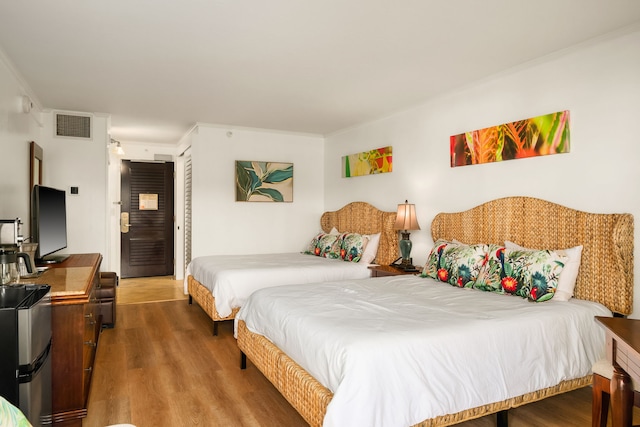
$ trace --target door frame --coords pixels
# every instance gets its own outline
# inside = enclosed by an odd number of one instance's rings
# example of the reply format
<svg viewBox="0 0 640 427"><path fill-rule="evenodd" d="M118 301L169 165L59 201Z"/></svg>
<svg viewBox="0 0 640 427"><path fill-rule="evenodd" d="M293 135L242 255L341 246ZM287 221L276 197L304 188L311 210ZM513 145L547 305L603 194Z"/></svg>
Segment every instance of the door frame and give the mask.
<svg viewBox="0 0 640 427"><path fill-rule="evenodd" d="M107 172L108 200L107 206L108 230L108 237L107 247L109 264L102 266L101 271L115 271L120 277L121 269L120 263L121 255L121 240L120 225L121 199L120 188L121 184L120 173L122 160L128 160L142 162L158 162L155 158L158 154L165 156L170 155L174 164L174 207L176 215L176 220L174 224L174 257L176 261L174 272L176 280L184 280L184 267L182 260L184 257L183 236L179 236L184 228L184 216L180 217L180 211L184 210L183 206L184 200L179 198L185 195L177 190L184 187L184 176L178 173L178 162L185 159L180 160L178 152L183 153L185 149L180 147L155 144L129 143L122 142L121 144L125 152L121 157L109 151Z"/></svg>

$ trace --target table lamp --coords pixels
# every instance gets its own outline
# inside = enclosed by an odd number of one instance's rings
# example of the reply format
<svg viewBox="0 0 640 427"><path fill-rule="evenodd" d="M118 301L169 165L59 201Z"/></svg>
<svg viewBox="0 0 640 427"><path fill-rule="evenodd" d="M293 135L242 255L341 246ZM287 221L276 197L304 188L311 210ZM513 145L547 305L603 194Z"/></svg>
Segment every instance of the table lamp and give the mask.
<svg viewBox="0 0 640 427"><path fill-rule="evenodd" d="M397 216L394 228L396 230L401 230L402 238L399 242L399 245L402 257L402 261L399 267L405 270L415 270L415 268L412 264L412 259L410 255L412 247L412 243L409 238L410 234L408 230L420 230L416 215L415 206L414 204L409 204L406 199L404 204L398 204Z"/></svg>

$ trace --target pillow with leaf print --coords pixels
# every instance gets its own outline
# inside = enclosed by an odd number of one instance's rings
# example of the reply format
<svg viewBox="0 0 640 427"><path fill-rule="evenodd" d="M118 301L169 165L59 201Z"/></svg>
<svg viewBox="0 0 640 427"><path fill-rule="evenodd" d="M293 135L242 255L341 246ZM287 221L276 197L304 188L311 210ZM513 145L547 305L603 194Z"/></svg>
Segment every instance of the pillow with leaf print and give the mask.
<svg viewBox="0 0 640 427"><path fill-rule="evenodd" d="M338 243L340 235L332 234L325 234L319 239L317 247L320 249L318 256L328 258L336 258L333 256L334 252L333 251L337 241Z"/></svg>
<svg viewBox="0 0 640 427"><path fill-rule="evenodd" d="M554 300L563 301L567 301L573 297L578 273L581 261L581 257L583 246L581 245L575 247L564 249L554 251L569 258L568 259L564 266L562 273L558 281L558 285L554 296ZM506 248L510 249L534 251L537 249L526 248L509 241L505 241Z"/></svg>
<svg viewBox="0 0 640 427"><path fill-rule="evenodd" d="M475 281L474 286L475 289L502 294L504 293L501 283L503 271L504 255L505 247L500 245L490 244L486 246L486 252L484 264Z"/></svg>
<svg viewBox="0 0 640 427"><path fill-rule="evenodd" d="M343 233L341 236L341 243L338 257L347 262L359 262L364 252L367 241L366 237L357 233Z"/></svg>
<svg viewBox="0 0 640 427"><path fill-rule="evenodd" d="M320 238L326 234L327 233L321 232L317 234L311 239L311 240L304 251L302 251L303 254L316 255L316 248ZM318 253L319 255L319 251L318 249Z"/></svg>
<svg viewBox="0 0 640 427"><path fill-rule="evenodd" d="M318 256L327 257L330 250L335 241L339 238L339 235L330 233L320 232L313 237L311 241L307 247L303 252L303 254L314 255Z"/></svg>
<svg viewBox="0 0 640 427"><path fill-rule="evenodd" d="M427 258L427 260L422 270L421 277L429 277L437 280L437 273L440 256L443 251L447 248L456 247L462 244L443 239L439 239L435 241L433 246Z"/></svg>
<svg viewBox="0 0 640 427"><path fill-rule="evenodd" d="M481 244L473 245L468 245L457 243L445 243L436 246L430 255L426 275L440 281L445 282L458 287L472 287L485 262L486 254L486 245Z"/></svg>
<svg viewBox="0 0 640 427"><path fill-rule="evenodd" d="M558 284L558 279L568 258L553 251L543 250L536 251L505 249L503 271L501 283L505 293L517 295L532 301L542 302L553 298Z"/></svg>

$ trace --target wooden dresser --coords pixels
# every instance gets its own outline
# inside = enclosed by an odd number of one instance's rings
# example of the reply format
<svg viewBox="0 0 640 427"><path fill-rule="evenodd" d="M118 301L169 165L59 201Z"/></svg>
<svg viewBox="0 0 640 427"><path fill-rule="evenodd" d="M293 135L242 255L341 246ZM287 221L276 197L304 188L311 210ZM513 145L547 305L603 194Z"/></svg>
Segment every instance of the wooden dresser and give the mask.
<svg viewBox="0 0 640 427"><path fill-rule="evenodd" d="M53 425L62 427L73 426L81 427L83 418L87 415L87 401L96 349L101 328L94 291L99 281L99 273L102 256L98 254L73 254L62 263L53 265L34 281L39 284L51 285L52 319L52 392Z"/></svg>

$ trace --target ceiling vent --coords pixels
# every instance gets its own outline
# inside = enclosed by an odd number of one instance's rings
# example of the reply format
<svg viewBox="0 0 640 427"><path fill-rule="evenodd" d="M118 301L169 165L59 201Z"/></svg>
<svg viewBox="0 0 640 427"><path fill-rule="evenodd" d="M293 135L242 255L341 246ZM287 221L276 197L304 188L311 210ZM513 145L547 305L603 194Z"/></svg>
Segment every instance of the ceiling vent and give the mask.
<svg viewBox="0 0 640 427"><path fill-rule="evenodd" d="M91 117L87 116L64 114L56 113L56 136L65 137L81 138L86 139L91 139Z"/></svg>

